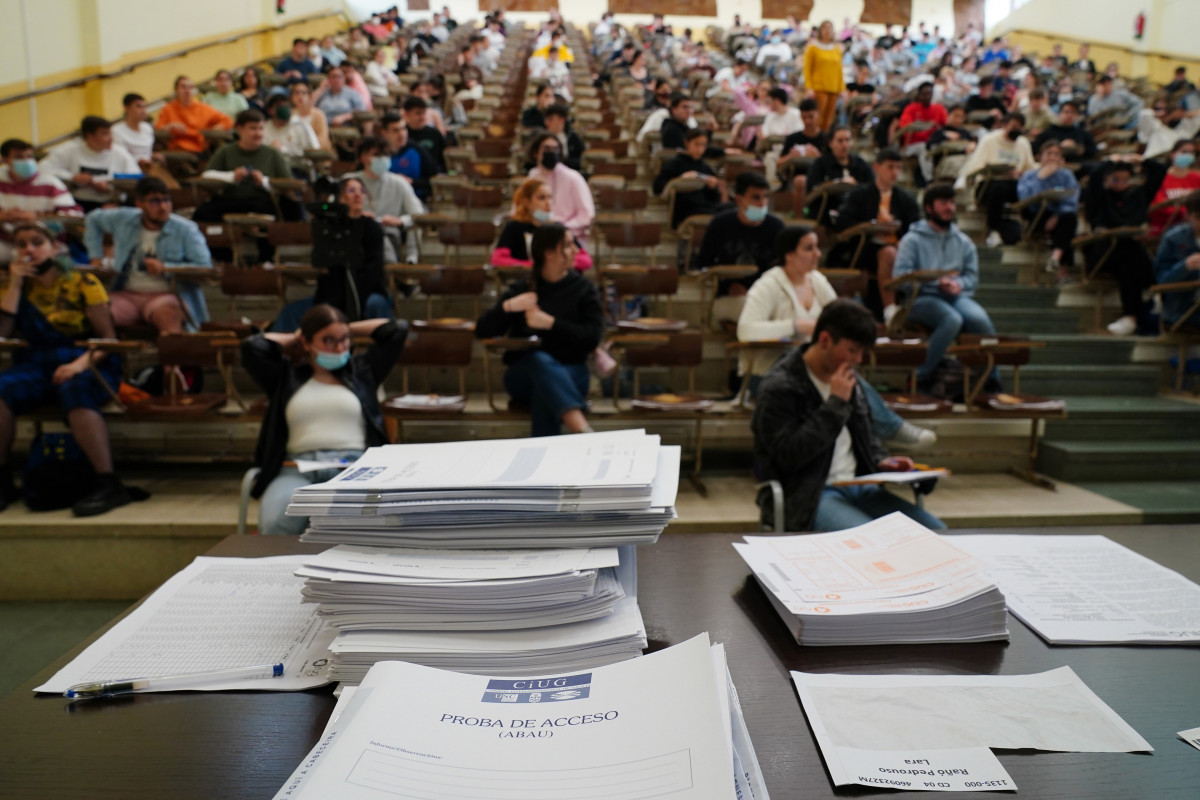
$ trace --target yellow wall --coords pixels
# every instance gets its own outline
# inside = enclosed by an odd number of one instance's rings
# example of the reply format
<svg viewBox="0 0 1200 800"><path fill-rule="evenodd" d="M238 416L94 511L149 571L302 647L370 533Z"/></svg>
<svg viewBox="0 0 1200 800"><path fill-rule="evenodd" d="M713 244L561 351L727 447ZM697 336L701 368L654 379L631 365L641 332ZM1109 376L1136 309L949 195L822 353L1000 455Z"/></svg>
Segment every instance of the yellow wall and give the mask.
<svg viewBox="0 0 1200 800"><path fill-rule="evenodd" d="M1170 82L1175 67L1185 65L1193 82L1200 77L1200 41L1195 34L1200 28L1200 3L1196 0L1147 0L1142 4L1099 4L1094 0L1030 0L988 31L989 36L1008 34L1027 49L1047 53L1054 42L1062 42L1068 55L1075 57L1078 43L1087 42L1091 47L1090 56L1100 70L1112 61L1117 62L1123 75L1144 76L1161 83ZM1140 9L1146 13L1145 33L1140 40L1134 38L1134 19Z"/></svg>
<svg viewBox="0 0 1200 800"><path fill-rule="evenodd" d="M168 95L176 75L187 74L199 81L209 79L217 69L241 66L286 51L295 36L320 36L346 27L340 0L287 0L287 14L276 15L274 0L27 0L29 40L18 23L7 28L6 47L0 49L0 99L30 90L25 52L32 54L33 85L39 88L94 75L116 72L136 62L190 48L190 52L116 76L90 81L83 86L60 90L28 100L0 104L0 138L16 137L45 142L72 132L86 113L115 118L121 115L121 97L134 91L152 100ZM236 42L205 46L217 40L241 35ZM244 35L268 26L273 29L263 33ZM20 0L4 0L15 5ZM19 6L15 15L20 22Z"/></svg>

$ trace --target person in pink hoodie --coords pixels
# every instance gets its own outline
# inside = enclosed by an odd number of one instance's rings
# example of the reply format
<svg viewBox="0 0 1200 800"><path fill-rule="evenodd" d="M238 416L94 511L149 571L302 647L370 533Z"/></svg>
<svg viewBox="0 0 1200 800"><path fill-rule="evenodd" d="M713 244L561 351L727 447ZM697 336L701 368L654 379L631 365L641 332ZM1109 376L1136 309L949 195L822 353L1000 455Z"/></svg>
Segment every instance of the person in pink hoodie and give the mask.
<svg viewBox="0 0 1200 800"><path fill-rule="evenodd" d="M562 163L562 145L553 133L543 132L534 137L528 151L530 161L535 165L528 173L528 177L538 179L546 184L553 198L553 215L555 220L563 224L582 247L586 247L589 228L595 216L595 208L592 193L584 177L578 172Z"/></svg>

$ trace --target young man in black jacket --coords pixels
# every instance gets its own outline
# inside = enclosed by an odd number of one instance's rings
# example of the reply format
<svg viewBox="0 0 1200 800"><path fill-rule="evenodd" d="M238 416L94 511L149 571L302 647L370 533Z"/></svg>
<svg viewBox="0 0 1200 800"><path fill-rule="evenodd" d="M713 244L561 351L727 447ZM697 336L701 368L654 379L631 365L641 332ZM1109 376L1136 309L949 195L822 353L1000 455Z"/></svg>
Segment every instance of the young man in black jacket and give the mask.
<svg viewBox="0 0 1200 800"><path fill-rule="evenodd" d="M894 303L893 293L880 288L891 280L897 242L922 215L914 196L896 186L901 167L901 156L898 151L889 148L879 151L873 166L874 180L858 187L844 196L836 216L836 227L840 232L866 222L886 223L895 222L899 224L897 232L891 236L869 238L863 247L856 266L874 276L877 280L870 283L864 302L879 319L883 319L883 308ZM850 259L857 242L838 246L831 258L837 256L844 262Z"/></svg>
<svg viewBox="0 0 1200 800"><path fill-rule="evenodd" d="M717 178L713 168L703 160L709 139L709 133L701 129L691 129L685 135L683 152L666 162L653 184L655 195L661 195L670 181L680 177L701 178L706 182L705 188L696 191L679 193L675 195L674 211L670 224L675 229L686 217L698 214L714 214L721 204L727 202L727 190L724 183Z"/></svg>
<svg viewBox="0 0 1200 800"><path fill-rule="evenodd" d="M807 192L829 182L841 182L853 185L864 185L874 180L874 174L871 167L861 158L851 152L852 136L849 126L835 126L831 131L829 137L829 149L809 166L803 191L794 183L793 190L793 208L805 208ZM819 222L824 225L831 226L836 203L831 201L826 207Z"/></svg>
<svg viewBox="0 0 1200 800"><path fill-rule="evenodd" d="M555 135L563 149L564 156L563 163L567 166L577 171L581 171L581 161L585 148L584 140L570 127L568 118L569 112L566 106L556 103L543 110L543 114L546 130Z"/></svg>
<svg viewBox="0 0 1200 800"><path fill-rule="evenodd" d="M696 261L697 266L701 268L717 265L753 264L759 269L755 275L738 280L722 281L718 288L717 295L743 296L761 274L777 263L776 241L784 228L783 221L769 213L769 184L763 174L753 171L743 171L737 175L734 184L734 208L714 216L706 229ZM737 313L731 317L736 321Z"/></svg>
<svg viewBox="0 0 1200 800"><path fill-rule="evenodd" d="M772 367L759 388L751 423L756 459L764 479L782 483L786 531L841 531L898 511L934 530L946 526L931 514L888 492L882 485L836 486L840 482L869 473L912 470L914 462L906 456L890 457L873 431L869 407L854 370L875 342L876 322L866 309L850 300L839 299L826 306L817 321L810 346L792 351ZM763 490L757 498L765 524L774 525L770 491Z"/></svg>
<svg viewBox="0 0 1200 800"><path fill-rule="evenodd" d="M684 149L687 131L694 130L692 119L693 112L690 98L681 92L675 92L670 99L668 116L663 122L661 130L661 139L663 150ZM719 159L725 155L725 151L719 148L707 146L702 158Z"/></svg>

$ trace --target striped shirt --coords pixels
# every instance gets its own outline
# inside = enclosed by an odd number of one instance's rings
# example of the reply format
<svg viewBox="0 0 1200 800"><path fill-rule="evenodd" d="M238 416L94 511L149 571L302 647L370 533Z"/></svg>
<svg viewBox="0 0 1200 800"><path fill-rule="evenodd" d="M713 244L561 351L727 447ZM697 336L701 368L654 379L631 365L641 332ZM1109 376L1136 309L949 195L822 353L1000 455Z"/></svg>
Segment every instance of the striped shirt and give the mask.
<svg viewBox="0 0 1200 800"><path fill-rule="evenodd" d="M15 210L27 211L39 215L82 215L82 210L61 180L45 172L40 171L30 180L21 183L13 179L6 164L0 167L0 210L10 211ZM12 226L8 224L0 225L0 240L10 241Z"/></svg>

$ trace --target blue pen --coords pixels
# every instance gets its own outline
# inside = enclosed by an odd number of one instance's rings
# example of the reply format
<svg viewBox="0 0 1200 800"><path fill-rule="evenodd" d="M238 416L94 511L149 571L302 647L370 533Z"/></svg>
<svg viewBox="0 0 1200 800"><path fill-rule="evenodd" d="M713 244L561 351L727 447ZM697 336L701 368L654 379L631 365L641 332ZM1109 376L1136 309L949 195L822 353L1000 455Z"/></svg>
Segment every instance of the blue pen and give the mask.
<svg viewBox="0 0 1200 800"><path fill-rule="evenodd" d="M244 679L279 677L284 674L284 664L277 663L152 678L137 678L76 684L63 693L65 697L74 699L93 698L154 691L167 691L193 688L198 684Z"/></svg>

